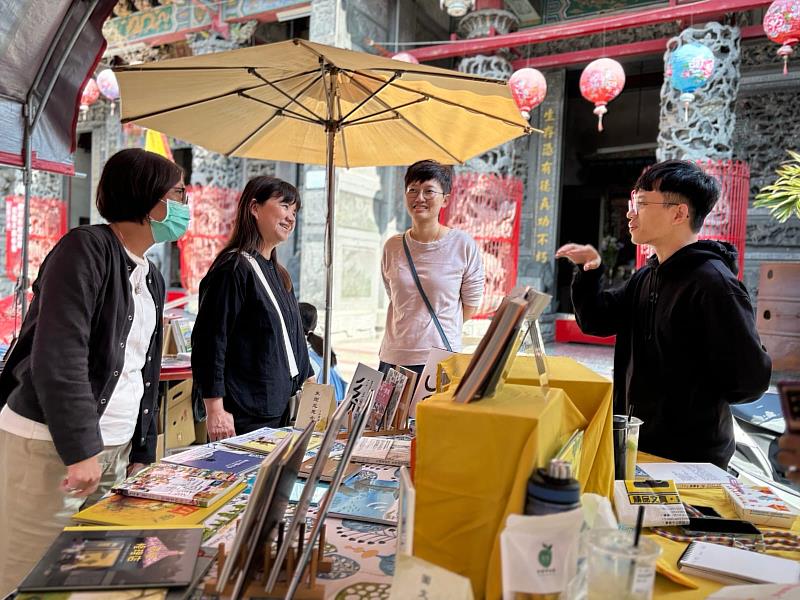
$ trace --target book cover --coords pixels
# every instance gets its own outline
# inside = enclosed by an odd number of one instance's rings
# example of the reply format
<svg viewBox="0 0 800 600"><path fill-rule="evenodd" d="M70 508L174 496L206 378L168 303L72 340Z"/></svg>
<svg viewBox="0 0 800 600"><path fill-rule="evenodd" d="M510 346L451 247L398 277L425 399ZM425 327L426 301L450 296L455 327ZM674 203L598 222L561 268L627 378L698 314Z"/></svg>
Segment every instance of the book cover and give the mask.
<svg viewBox="0 0 800 600"><path fill-rule="evenodd" d="M414 418L416 414L416 407L418 403L422 402L432 395L437 392L437 384L438 364L456 353L439 348L432 348L426 360L424 367L414 391L409 412L409 416Z"/></svg>
<svg viewBox="0 0 800 600"><path fill-rule="evenodd" d="M394 384L385 381L380 384L375 399L373 409L369 417L367 424L367 429L374 431L379 431L394 391Z"/></svg>
<svg viewBox="0 0 800 600"><path fill-rule="evenodd" d="M614 484L614 504L618 519L621 524L635 527L639 506L646 506L643 527L688 525L690 521L681 500L676 486L673 481L637 480L616 480Z"/></svg>
<svg viewBox="0 0 800 600"><path fill-rule="evenodd" d="M352 460L359 463L398 466L409 466L411 441L406 439L378 436L364 436L358 440L353 451Z"/></svg>
<svg viewBox="0 0 800 600"><path fill-rule="evenodd" d="M31 592L57 590L101 590L137 587L166 587L187 586L192 580L201 540L202 528L131 529L127 528L78 528L65 529L21 584L20 591Z"/></svg>
<svg viewBox="0 0 800 600"><path fill-rule="evenodd" d="M190 353L192 349L191 338L194 322L188 319L175 319L170 322L171 332L174 338L176 348L178 353Z"/></svg>
<svg viewBox="0 0 800 600"><path fill-rule="evenodd" d="M209 507L204 507L114 494L104 497L95 504L73 515L72 519L77 522L104 525L155 527L177 525L195 525L201 523L242 490L246 484L241 483L230 491L217 502Z"/></svg>
<svg viewBox="0 0 800 600"><path fill-rule="evenodd" d="M790 529L793 525L798 515L798 511L786 503L768 486L748 486L740 485L726 485L722 487L731 502L738 517L749 522L759 525L775 526Z"/></svg>
<svg viewBox="0 0 800 600"><path fill-rule="evenodd" d="M302 429L313 420L316 420L315 432L324 432L330 417L336 408L335 391L332 385L328 385L306 382L302 388L295 425L296 429Z"/></svg>
<svg viewBox="0 0 800 600"><path fill-rule="evenodd" d="M151 465L112 488L112 491L123 495L206 507L216 502L224 495L241 483L241 478L235 474L162 462Z"/></svg>
<svg viewBox="0 0 800 600"><path fill-rule="evenodd" d="M639 463L639 467L645 472L650 479L667 480L673 480L678 489L696 489L720 487L727 484L735 484L736 478L712 463L693 463L663 462L661 463Z"/></svg>
<svg viewBox="0 0 800 600"><path fill-rule="evenodd" d="M406 376L407 380L399 401L397 412L397 416L394 425L394 429L406 429L408 426L408 419L412 401L416 388L418 376L416 372L401 366L396 367L400 373Z"/></svg>
<svg viewBox="0 0 800 600"><path fill-rule="evenodd" d="M401 398L405 390L407 382L407 377L394 368L390 368L386 377L386 381L394 386L392 392L383 420L382 418L381 429L391 429L394 425Z"/></svg>
<svg viewBox="0 0 800 600"><path fill-rule="evenodd" d="M325 482L330 482L335 474L339 466L341 456L329 457L326 461L319 474L319 480ZM307 478L311 473L318 456L304 460L302 464L298 476L301 478ZM351 463L347 465L344 477L348 477L360 469L360 465Z"/></svg>
<svg viewBox="0 0 800 600"><path fill-rule="evenodd" d="M293 442L300 436L301 431L292 427L274 428L264 427L242 435L232 437L222 441L225 445L250 451L266 455L273 451L280 442L285 438L291 435L293 438ZM318 433L314 433L309 441L306 451L310 457L315 454L315 450L320 444L322 440L322 435Z"/></svg>
<svg viewBox="0 0 800 600"><path fill-rule="evenodd" d="M245 451L229 448L216 443L206 445L193 447L182 452L165 457L162 462L203 469L207 469L240 475L253 471L258 468L265 456Z"/></svg>
<svg viewBox="0 0 800 600"><path fill-rule="evenodd" d="M376 471L363 469L354 475L342 482L332 501L329 512L329 516L389 525L396 525L398 516L399 483L396 479L381 478Z"/></svg>

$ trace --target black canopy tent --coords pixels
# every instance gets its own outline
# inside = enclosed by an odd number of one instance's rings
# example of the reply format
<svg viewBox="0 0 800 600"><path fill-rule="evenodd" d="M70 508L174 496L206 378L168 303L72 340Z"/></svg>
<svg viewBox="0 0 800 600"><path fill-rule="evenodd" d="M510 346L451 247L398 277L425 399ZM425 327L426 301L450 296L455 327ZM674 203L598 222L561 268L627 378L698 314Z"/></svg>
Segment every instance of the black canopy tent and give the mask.
<svg viewBox="0 0 800 600"><path fill-rule="evenodd" d="M117 0L4 0L0 25L0 165L22 168L25 192L21 274L16 287L21 316L27 311L25 291L28 287L28 239L32 170L37 169L70 175L74 174L73 153L76 147L76 128L81 90L94 71L107 44L102 34L102 26Z"/></svg>

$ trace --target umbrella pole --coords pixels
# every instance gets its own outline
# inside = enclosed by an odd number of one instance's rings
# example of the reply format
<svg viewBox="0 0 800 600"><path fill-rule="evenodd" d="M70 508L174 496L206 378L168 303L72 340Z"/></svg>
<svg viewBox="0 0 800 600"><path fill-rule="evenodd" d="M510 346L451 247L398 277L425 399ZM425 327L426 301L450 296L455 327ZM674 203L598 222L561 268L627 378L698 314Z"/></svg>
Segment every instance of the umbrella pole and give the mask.
<svg viewBox="0 0 800 600"><path fill-rule="evenodd" d="M323 366L323 384L328 384L331 359L331 343L333 294L334 214L334 197L335 175L334 153L335 137L335 129L329 124L326 129L327 145L326 165L327 215L325 242L326 290Z"/></svg>

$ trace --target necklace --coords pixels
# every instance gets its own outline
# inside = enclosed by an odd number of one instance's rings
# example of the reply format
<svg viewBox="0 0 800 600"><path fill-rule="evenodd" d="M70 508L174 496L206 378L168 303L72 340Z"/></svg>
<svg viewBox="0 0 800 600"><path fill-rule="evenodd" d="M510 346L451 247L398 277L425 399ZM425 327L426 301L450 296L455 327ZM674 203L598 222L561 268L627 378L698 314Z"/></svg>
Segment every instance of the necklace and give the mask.
<svg viewBox="0 0 800 600"><path fill-rule="evenodd" d="M127 244L124 236L120 228L116 223L112 223L110 226L115 233L119 238L123 246L126 250L130 252L130 250ZM134 287L134 294L138 295L142 295L142 278L139 276L137 276L137 269L134 269L133 277L136 277L136 281L132 283Z"/></svg>

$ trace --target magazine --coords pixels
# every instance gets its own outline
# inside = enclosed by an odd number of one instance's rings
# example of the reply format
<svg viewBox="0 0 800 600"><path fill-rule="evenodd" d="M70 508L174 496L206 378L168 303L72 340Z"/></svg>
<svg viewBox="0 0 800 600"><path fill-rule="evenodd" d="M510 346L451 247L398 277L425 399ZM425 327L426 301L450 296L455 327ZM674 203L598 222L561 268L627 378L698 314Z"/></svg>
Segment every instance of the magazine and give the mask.
<svg viewBox="0 0 800 600"><path fill-rule="evenodd" d="M123 495L207 507L213 504L241 483L241 478L235 474L162 462L151 465L112 488L112 491Z"/></svg>
<svg viewBox="0 0 800 600"><path fill-rule="evenodd" d="M202 535L202 527L158 529L71 527L64 530L19 587L21 592L87 590L102 590L119 588L168 587L187 586L192 580Z"/></svg>
<svg viewBox="0 0 800 600"><path fill-rule="evenodd" d="M203 469L208 469L236 474L245 474L258 468L265 456L241 450L233 449L217 443L213 443L200 446L194 446L182 452L165 457L162 462L170 463Z"/></svg>
<svg viewBox="0 0 800 600"><path fill-rule="evenodd" d="M264 427L248 433L222 440L222 443L228 446L262 454L268 454L273 451L280 442L285 438L291 435L295 440L301 435L302 431L291 427L275 428ZM316 455L316 449L320 444L322 440L322 434L314 433L309 441L307 449L307 458Z"/></svg>
<svg viewBox="0 0 800 600"><path fill-rule="evenodd" d="M404 466L410 466L410 456L411 440L378 436L364 436L359 439L353 451L352 461L359 463Z"/></svg>

